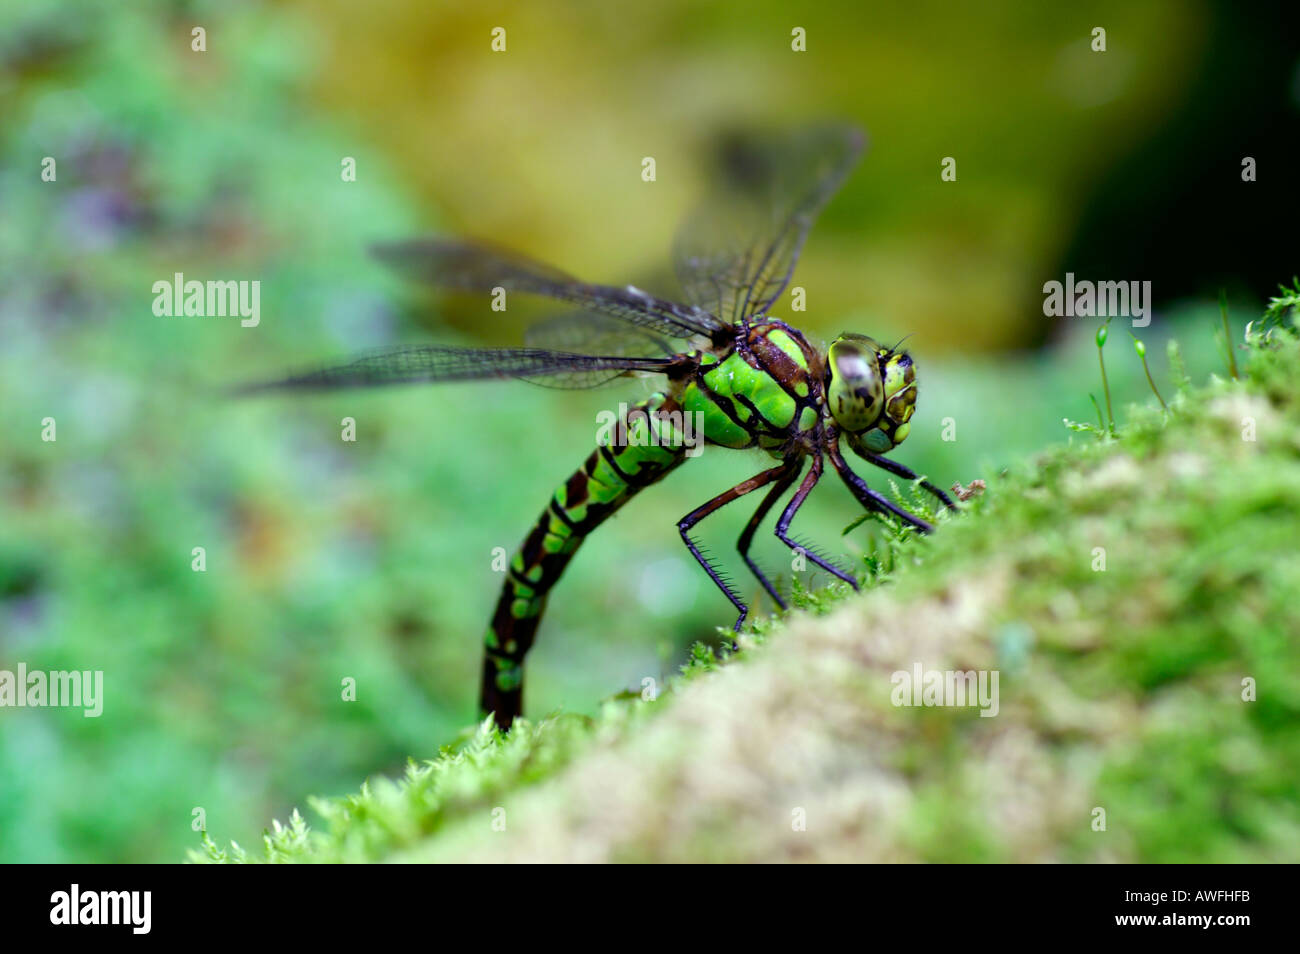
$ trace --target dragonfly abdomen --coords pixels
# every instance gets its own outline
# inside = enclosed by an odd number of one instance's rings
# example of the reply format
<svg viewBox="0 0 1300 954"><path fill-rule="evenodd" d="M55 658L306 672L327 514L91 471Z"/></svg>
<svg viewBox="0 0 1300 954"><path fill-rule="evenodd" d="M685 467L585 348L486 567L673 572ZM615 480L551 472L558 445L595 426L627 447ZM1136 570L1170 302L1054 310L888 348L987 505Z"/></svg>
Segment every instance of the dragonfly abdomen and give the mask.
<svg viewBox="0 0 1300 954"><path fill-rule="evenodd" d="M480 705L483 713L494 713L497 724L505 730L522 710L523 661L533 642L548 595L586 536L643 488L659 480L686 459L687 449L679 427L682 416L660 417L660 413L680 410L671 397L660 392L630 407L609 436L559 488L511 560L498 602L487 632Z"/></svg>

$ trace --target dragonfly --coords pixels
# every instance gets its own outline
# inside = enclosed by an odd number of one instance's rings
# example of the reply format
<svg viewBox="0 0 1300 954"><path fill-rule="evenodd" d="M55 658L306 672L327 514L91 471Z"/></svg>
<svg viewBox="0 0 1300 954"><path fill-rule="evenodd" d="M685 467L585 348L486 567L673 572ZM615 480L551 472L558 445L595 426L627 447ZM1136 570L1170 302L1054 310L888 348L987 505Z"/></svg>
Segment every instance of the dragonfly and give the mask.
<svg viewBox="0 0 1300 954"><path fill-rule="evenodd" d="M552 590L587 537L642 490L667 476L705 446L765 452L772 465L708 500L676 522L684 547L736 610L734 630L740 632L750 608L716 563L700 549L694 531L701 521L744 496L766 490L736 543L742 561L779 608L788 608L782 594L749 554L755 535L772 508L794 488L776 521L775 535L783 544L857 590L856 576L790 536L790 525L829 464L866 511L887 515L922 534L934 527L869 486L850 466L843 450L892 475L916 482L953 511L957 507L944 491L886 455L906 439L917 401L917 370L909 352L848 332L821 347L770 311L788 286L814 220L840 187L865 150L865 135L853 125L832 124L765 138L735 137L721 151L720 169L699 207L682 222L672 245L681 300L662 298L633 286L595 285L525 256L485 243L437 238L396 241L373 246L373 255L408 279L445 289L487 294L522 293L563 302L567 310L528 329L523 348L412 346L386 349L241 388L240 392L311 391L486 379L516 379L563 388L593 387L623 376L658 376L662 383L652 395L626 408L582 464L560 483L511 559L485 638L479 710L505 732L523 712L524 665Z"/></svg>

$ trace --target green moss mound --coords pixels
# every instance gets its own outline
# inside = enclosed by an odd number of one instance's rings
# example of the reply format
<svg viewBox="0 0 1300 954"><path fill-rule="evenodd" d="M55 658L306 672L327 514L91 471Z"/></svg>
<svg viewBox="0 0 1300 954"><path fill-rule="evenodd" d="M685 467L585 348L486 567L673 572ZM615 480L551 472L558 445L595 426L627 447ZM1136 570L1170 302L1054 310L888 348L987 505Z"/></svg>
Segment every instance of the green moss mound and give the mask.
<svg viewBox="0 0 1300 954"><path fill-rule="evenodd" d="M1081 438L997 477L933 538L916 539L892 527L868 560L869 592L805 594L802 613L759 626L733 658L718 660L701 648L681 679L656 700L613 699L596 719L562 715L521 725L507 738L481 726L399 780L376 780L351 797L312 804L325 824L310 831L299 815L267 833L260 850L220 849L207 839L193 861L790 861L1251 862L1300 860L1300 652L1300 346L1284 332L1246 348L1242 378L1179 391L1170 414L1138 409L1115 440ZM973 707L899 707L891 703L891 674L920 664L927 670L997 670L998 714L985 718Z"/></svg>

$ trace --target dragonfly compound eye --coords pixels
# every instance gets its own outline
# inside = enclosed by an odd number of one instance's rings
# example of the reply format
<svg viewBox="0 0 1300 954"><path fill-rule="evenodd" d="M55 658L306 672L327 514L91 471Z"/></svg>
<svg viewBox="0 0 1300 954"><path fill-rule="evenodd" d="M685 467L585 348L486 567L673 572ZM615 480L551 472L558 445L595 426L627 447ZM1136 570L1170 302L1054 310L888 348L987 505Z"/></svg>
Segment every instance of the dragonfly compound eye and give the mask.
<svg viewBox="0 0 1300 954"><path fill-rule="evenodd" d="M876 454L886 453L903 442L910 432L910 420L914 413L917 393L915 368L910 356L904 353L881 350L876 355L882 383L882 410L868 430L847 433L850 446L860 453L864 450Z"/></svg>
<svg viewBox="0 0 1300 954"><path fill-rule="evenodd" d="M858 434L873 426L880 417L886 401L886 389L878 358L879 346L871 339L861 335L845 334L833 341L828 350L828 369L827 398L831 413L838 425L847 433Z"/></svg>
<svg viewBox="0 0 1300 954"><path fill-rule="evenodd" d="M884 376L885 413L888 420L897 429L907 424L914 412L917 393L915 382L915 368L910 356L904 353L892 353L885 357ZM895 444L901 440L895 433Z"/></svg>

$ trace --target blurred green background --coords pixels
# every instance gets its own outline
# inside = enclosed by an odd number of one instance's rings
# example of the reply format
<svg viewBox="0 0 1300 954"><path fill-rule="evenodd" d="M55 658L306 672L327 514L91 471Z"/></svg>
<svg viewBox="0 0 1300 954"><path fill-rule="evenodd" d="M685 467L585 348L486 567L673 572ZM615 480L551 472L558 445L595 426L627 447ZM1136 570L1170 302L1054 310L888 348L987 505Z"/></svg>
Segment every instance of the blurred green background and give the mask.
<svg viewBox="0 0 1300 954"><path fill-rule="evenodd" d="M851 329L907 342L920 367L921 397L910 440L895 456L941 483L994 478L1007 462L1068 436L1061 418L1090 419L1097 382L1093 320L1044 318L1042 284L1073 269L1081 278L1153 280L1156 318L1143 334L1158 384L1168 382L1163 340L1178 336L1195 379L1224 367L1213 338L1218 288L1228 289L1237 332L1294 264L1295 153L1300 80L1289 7L1182 2L1131 4L823 4L808 12L769 0L704 4L482 3L457 9L414 2L41 2L0 9L0 669L103 669L107 699L100 719L61 709L0 709L0 861L170 861L196 843L191 812L201 806L213 836L247 842L312 794L337 794L447 743L473 717L482 633L498 588L491 549L514 549L556 485L591 449L597 412L646 393L642 382L575 394L509 383L232 402L213 396L218 386L392 342L516 343L539 305L492 313L485 300L434 299L399 283L364 255L366 243L436 231L491 238L595 280L664 290L673 227L703 188L710 143L722 132L848 117L869 130L873 148L815 229L794 282L808 289L808 312L773 311L820 338ZM688 645L729 621L729 607L683 551L674 524L685 512L766 464L748 455L710 452L630 505L587 544L553 599L529 668L529 711L592 711L602 697L677 668ZM154 316L152 283L180 271L188 278L260 280L262 322ZM795 527L850 560L870 533L839 534L857 512L849 494L828 480ZM1152 399L1121 325L1107 353L1116 407ZM725 559L748 514L741 509L710 519L701 535ZM758 558L780 573L789 556L762 536ZM1260 181L1241 182L1241 157L1256 157ZM357 419L357 443L338 439L343 416ZM657 182L641 181L641 157L657 158ZM507 52L489 50L494 26L506 27ZM342 157L357 159L357 182L341 181ZM1107 29L1106 53L1089 49L1094 26ZM193 547L207 548L207 572L191 571ZM191 51L192 27L206 28L207 52ZM807 53L791 51L792 28L807 30ZM945 156L957 159L957 181L939 180ZM357 701L341 701L342 678L357 679ZM41 441L43 418L57 420L57 442ZM57 159L57 181L40 179L45 156ZM951 416L957 440L939 438Z"/></svg>

